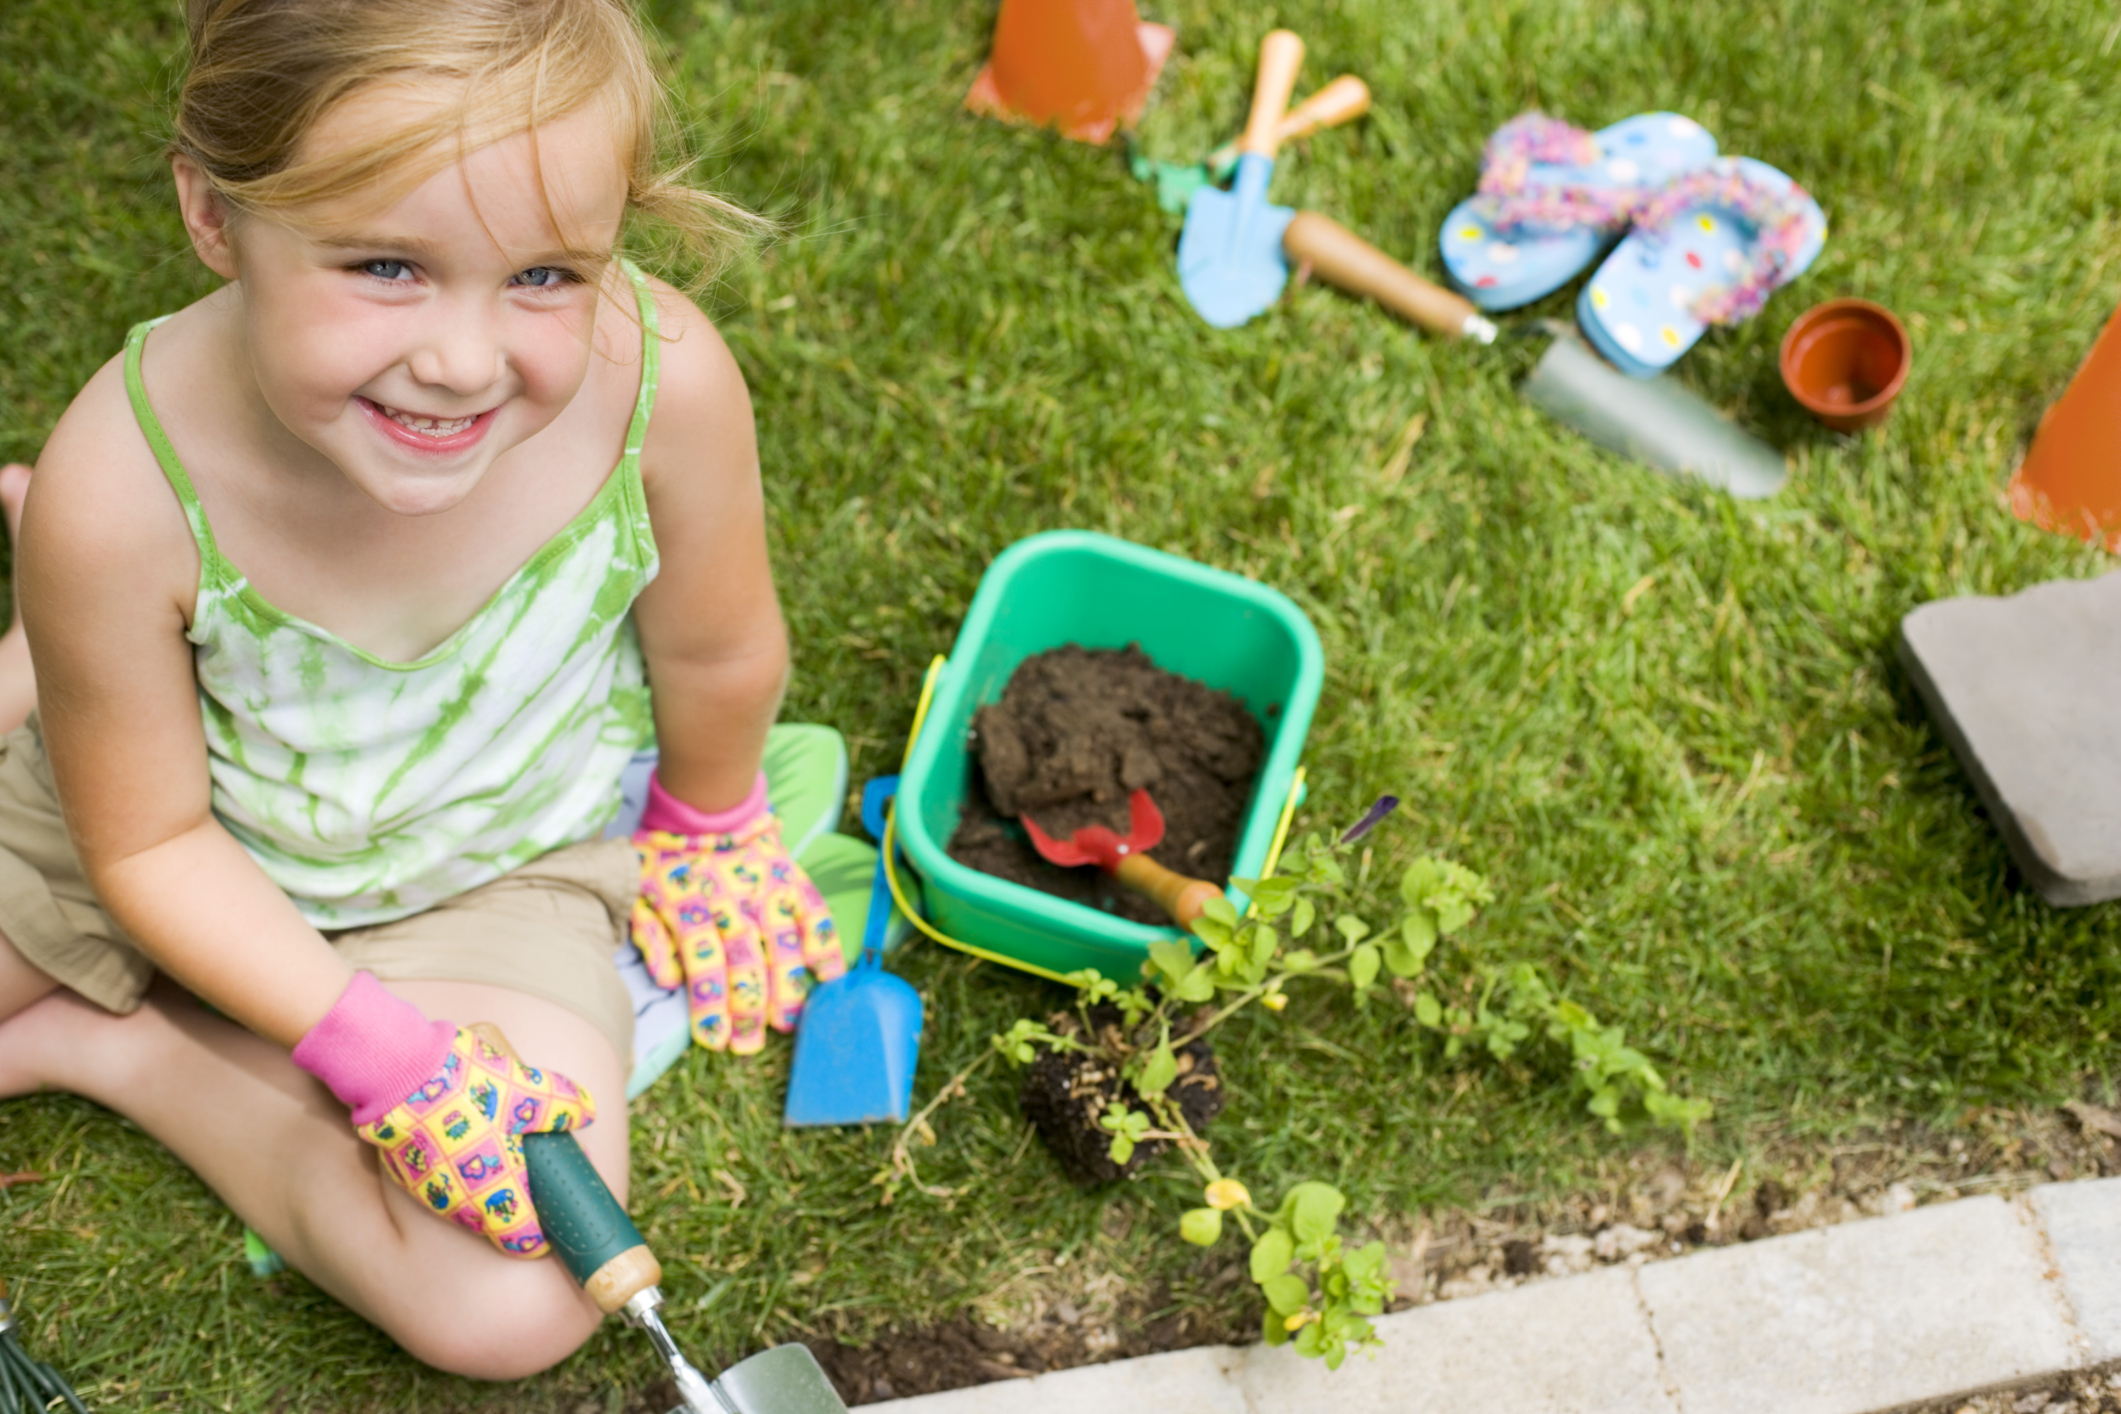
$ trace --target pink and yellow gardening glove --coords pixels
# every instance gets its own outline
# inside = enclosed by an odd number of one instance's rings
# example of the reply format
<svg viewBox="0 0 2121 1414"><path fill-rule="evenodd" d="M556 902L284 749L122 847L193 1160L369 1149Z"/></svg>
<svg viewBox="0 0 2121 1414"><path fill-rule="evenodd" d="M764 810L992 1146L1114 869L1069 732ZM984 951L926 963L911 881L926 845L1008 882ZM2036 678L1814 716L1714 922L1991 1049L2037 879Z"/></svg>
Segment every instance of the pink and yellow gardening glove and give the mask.
<svg viewBox="0 0 2121 1414"><path fill-rule="evenodd" d="M319 1078L350 1108L358 1137L377 1148L390 1178L434 1213L481 1234L502 1251L524 1259L545 1256L547 1244L529 1199L520 1135L581 1129L594 1121L593 1099L565 1076L517 1062L466 1028L426 1018L418 1008L388 992L371 974L359 971L330 1012L295 1046L292 1056L296 1064Z"/></svg>
<svg viewBox="0 0 2121 1414"><path fill-rule="evenodd" d="M818 890L784 847L779 821L768 806L763 772L748 798L732 809L711 816L670 796L653 776L641 826L632 838L642 862L642 889L632 911L631 934L653 978L667 989L686 987L694 1042L709 1049L749 1055L763 1048L765 1027L792 1031L813 980L828 981L844 973L845 961L838 932Z"/></svg>

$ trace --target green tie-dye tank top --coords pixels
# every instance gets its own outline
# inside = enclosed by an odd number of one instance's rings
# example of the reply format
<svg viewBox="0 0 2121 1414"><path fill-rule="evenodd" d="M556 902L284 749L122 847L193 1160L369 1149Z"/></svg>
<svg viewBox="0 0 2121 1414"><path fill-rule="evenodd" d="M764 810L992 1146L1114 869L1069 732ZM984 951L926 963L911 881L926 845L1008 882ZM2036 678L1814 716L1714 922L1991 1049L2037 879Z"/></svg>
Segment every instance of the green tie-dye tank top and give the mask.
<svg viewBox="0 0 2121 1414"><path fill-rule="evenodd" d="M217 816L311 923L326 930L365 926L409 915L496 878L550 850L594 836L620 805L620 770L652 733L644 666L629 607L659 568L638 467L659 368L655 307L642 275L630 266L643 326L642 378L622 457L590 504L524 564L473 618L425 656L406 664L386 661L269 604L219 552L197 494L147 400L140 370L145 338L156 320L131 330L124 371L134 413L190 523L202 562L190 632Z"/></svg>

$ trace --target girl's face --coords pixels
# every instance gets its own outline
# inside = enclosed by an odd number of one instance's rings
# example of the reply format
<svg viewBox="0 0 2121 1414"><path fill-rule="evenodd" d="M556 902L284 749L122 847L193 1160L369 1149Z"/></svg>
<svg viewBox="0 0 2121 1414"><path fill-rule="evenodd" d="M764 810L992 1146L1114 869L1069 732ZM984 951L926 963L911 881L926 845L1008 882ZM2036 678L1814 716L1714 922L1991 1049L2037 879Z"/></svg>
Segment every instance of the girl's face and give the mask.
<svg viewBox="0 0 2121 1414"><path fill-rule="evenodd" d="M239 282L249 359L263 409L288 433L320 454L379 505L405 516L445 512L469 496L498 457L552 423L580 390L588 369L600 283L608 272L625 205L625 162L611 117L593 107L471 152L386 206L356 197L332 199L307 212L300 229L256 215L228 221L196 172L178 163L179 194L199 252L216 271ZM304 155L328 155L420 96L402 89L376 89L340 104L304 141Z"/></svg>

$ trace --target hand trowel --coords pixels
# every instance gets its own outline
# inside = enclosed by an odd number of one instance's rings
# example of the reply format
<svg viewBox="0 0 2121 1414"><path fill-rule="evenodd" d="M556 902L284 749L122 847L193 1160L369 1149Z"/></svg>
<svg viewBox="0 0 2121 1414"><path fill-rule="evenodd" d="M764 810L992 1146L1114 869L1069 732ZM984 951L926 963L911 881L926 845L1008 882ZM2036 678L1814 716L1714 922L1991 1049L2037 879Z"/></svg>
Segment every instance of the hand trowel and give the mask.
<svg viewBox="0 0 2121 1414"><path fill-rule="evenodd" d="M646 1332L674 1379L682 1401L670 1414L847 1414L847 1408L807 1347L788 1343L752 1355L710 1380L688 1362L661 1321L660 1263L570 1132L524 1134L522 1144L531 1203L553 1251L599 1308ZM483 1022L470 1029L513 1057L514 1052L497 1028Z"/></svg>
<svg viewBox="0 0 2121 1414"><path fill-rule="evenodd" d="M1288 274L1281 239L1294 211L1266 203L1266 194L1280 140L1279 130L1305 52L1301 38L1289 30L1274 30L1262 42L1252 105L1243 137L1232 191L1204 188L1195 195L1188 209L1177 254L1181 288L1196 311L1214 328L1238 327L1271 306L1280 296Z"/></svg>
<svg viewBox="0 0 2121 1414"><path fill-rule="evenodd" d="M1555 337L1521 388L1526 401L1605 448L1674 476L1698 480L1738 499L1761 499L1774 495L1786 482L1789 470L1783 454L1745 431L1668 373L1647 380L1627 376L1602 360L1565 326L1548 324Z"/></svg>

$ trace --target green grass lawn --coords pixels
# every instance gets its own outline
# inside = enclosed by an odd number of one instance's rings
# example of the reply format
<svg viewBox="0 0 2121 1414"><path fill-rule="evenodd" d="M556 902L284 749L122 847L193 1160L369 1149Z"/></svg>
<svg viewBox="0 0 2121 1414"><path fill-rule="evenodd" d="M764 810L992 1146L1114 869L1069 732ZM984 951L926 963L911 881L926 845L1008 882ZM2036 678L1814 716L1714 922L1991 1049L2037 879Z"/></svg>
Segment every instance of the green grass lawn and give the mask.
<svg viewBox="0 0 2121 1414"><path fill-rule="evenodd" d="M864 775L894 767L924 666L948 646L986 562L1020 536L1063 525L1099 529L1257 577L1296 598L1325 638L1329 680L1308 747L1310 827L1349 821L1383 789L1408 803L1376 841L1375 880L1418 852L1444 851L1492 877L1501 895L1468 936L1482 956L1536 959L1717 1111L1694 1156L1721 1166L1790 1139L2105 1092L2121 1013L2121 910L2053 911L2027 893L1892 656L1896 621L1921 601L2104 571L2107 558L2012 520L1999 493L2030 430L2121 296L2121 24L2090 0L1867 6L1792 1L1155 4L1180 41L1141 136L1157 156L1190 158L1241 126L1259 33L1284 22L1309 40L1303 90L1352 70L1377 94L1372 117L1286 154L1274 197L1325 211L1432 274L1441 216L1472 188L1484 135L1530 105L1594 127L1649 108L1681 111L1810 187L1833 223L1824 256L1752 325L1710 336L1682 365L1687 381L1794 454L1792 485L1772 502L1742 505L1614 460L1542 421L1513 391L1537 345L1445 346L1328 290L1308 287L1241 331L1212 332L1189 313L1173 274L1174 227L1115 154L964 116L956 106L987 46L993 3L664 3L654 8L723 190L784 220L787 237L731 274L715 306L754 391L797 668L786 715L840 726ZM1125 1290L1206 1325L1250 1316L1207 1260L1171 1238L1190 1186L1176 1165L1114 1194L1069 1191L1013 1113L1011 1078L991 1069L941 1117L922 1175L957 1196L877 1202L888 1132L783 1133L784 1045L749 1063L695 1053L637 1111L636 1218L664 1254L676 1336L704 1363L809 1332L859 1339L968 1308L1004 1317L1040 1285ZM0 1105L0 1168L52 1175L0 1193L0 1269L28 1309L27 1339L107 1408L501 1408L492 1390L426 1373L298 1278L251 1279L231 1215L139 1132L80 1101L48 1097ZM182 45L174 0L20 0L0 11L0 455L25 458L129 325L203 292L155 156ZM1306 1176L1333 1180L1373 1223L1500 1194L1560 1195L1621 1156L1678 1139L1606 1136L1551 1068L1448 1061L1405 1012L1318 996L1222 1033L1233 1106L1214 1131L1223 1164L1268 1193ZM1812 426L1779 389L1773 353L1798 311L1836 294L1879 299L1908 321L1917 361L1893 422L1857 443ZM895 963L929 998L923 1097L1010 1019L1057 1003L1047 985L922 944ZM644 1339L613 1328L509 1408L609 1407L652 1374Z"/></svg>

